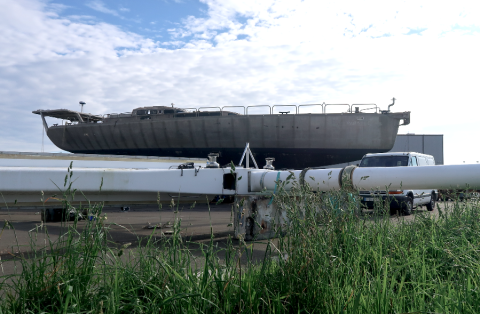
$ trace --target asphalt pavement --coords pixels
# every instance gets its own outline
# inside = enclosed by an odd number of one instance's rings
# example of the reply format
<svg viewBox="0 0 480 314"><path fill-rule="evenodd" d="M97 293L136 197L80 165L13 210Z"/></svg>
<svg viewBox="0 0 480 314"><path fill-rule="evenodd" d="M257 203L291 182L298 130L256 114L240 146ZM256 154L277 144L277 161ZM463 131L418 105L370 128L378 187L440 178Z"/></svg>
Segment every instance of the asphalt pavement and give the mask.
<svg viewBox="0 0 480 314"><path fill-rule="evenodd" d="M109 234L111 243L121 245L132 242L132 249L138 244L138 240L147 237L152 236L156 238L167 237L172 233L172 226L176 219L180 220L182 238L188 241L201 243L210 241L212 234L218 247L226 247L228 241L234 237L233 220L233 204L197 204L193 207L181 204L173 207L164 206L160 209L156 206L148 206L144 205L130 206L130 211L123 211L118 207L109 207L102 209L107 218L105 222L110 229ZM67 225L74 222L63 223L55 222L42 223L39 209L9 209L11 210L0 210L0 276L15 272L15 260L32 251L33 247L37 249L48 246L48 241L55 241L61 235L67 231ZM432 213L423 208L416 209L411 216L390 216L390 218L399 221L403 219L412 220L420 213L425 213L429 215L438 216L438 208L444 209L447 202L439 202ZM267 241L258 241L250 244L255 259L263 258ZM77 223L80 229L88 222L84 220ZM234 245L239 241L233 240ZM156 230L152 228L158 226Z"/></svg>

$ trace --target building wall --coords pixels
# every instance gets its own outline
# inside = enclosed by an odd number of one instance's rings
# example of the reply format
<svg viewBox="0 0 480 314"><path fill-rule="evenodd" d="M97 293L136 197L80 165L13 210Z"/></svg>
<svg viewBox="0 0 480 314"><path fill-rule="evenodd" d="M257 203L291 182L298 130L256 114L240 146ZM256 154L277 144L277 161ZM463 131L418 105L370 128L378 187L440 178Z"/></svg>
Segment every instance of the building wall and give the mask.
<svg viewBox="0 0 480 314"><path fill-rule="evenodd" d="M437 165L444 165L444 159L443 135L418 134L398 134L394 146L390 152L415 152L422 153L434 156Z"/></svg>
<svg viewBox="0 0 480 314"><path fill-rule="evenodd" d="M444 155L443 134L434 135L428 134L398 134L395 142L393 148L388 152L415 152L422 153L434 156L436 165L444 165ZM360 160L356 160L351 162L339 164L331 165L324 168L340 168L344 167L348 165L354 165L359 164Z"/></svg>

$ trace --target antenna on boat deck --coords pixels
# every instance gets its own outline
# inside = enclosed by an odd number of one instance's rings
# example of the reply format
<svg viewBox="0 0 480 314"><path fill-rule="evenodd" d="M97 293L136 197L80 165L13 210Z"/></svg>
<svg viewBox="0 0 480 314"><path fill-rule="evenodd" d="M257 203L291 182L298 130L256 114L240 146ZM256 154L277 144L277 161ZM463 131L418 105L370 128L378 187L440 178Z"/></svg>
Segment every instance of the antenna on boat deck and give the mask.
<svg viewBox="0 0 480 314"><path fill-rule="evenodd" d="M83 114L83 107L86 103L84 101L80 101L79 103L81 106L81 111Z"/></svg>
<svg viewBox="0 0 480 314"><path fill-rule="evenodd" d="M395 100L397 99L393 98L392 99L392 104L389 105L387 110L381 110L379 111L383 114L387 114L390 113L390 107L394 105L395 104Z"/></svg>
<svg viewBox="0 0 480 314"><path fill-rule="evenodd" d="M251 157L256 169L259 169L254 157L250 149L249 144L250 143L246 143L245 149L243 153L240 161L238 165L239 166L241 166L244 159L245 157L246 163L246 164L245 168L249 168L249 157Z"/></svg>
<svg viewBox="0 0 480 314"><path fill-rule="evenodd" d="M397 99L393 98L392 99L392 105L391 103L388 107L388 110L386 111L390 112L390 107L394 105L395 104L395 100Z"/></svg>

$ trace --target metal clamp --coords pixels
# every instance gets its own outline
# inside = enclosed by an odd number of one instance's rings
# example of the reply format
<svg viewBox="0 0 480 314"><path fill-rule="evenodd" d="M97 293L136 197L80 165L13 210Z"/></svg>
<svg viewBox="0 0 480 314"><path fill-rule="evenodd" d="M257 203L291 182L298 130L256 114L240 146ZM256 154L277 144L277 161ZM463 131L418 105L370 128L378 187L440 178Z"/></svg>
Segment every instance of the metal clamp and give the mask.
<svg viewBox="0 0 480 314"><path fill-rule="evenodd" d="M266 175L268 172L264 172L261 177L260 181L260 185L262 189L263 190L267 188L264 186L264 179Z"/></svg>
<svg viewBox="0 0 480 314"><path fill-rule="evenodd" d="M339 186L343 189L352 190L354 189L353 180L353 173L357 166L353 165L349 165L342 169L339 174Z"/></svg>

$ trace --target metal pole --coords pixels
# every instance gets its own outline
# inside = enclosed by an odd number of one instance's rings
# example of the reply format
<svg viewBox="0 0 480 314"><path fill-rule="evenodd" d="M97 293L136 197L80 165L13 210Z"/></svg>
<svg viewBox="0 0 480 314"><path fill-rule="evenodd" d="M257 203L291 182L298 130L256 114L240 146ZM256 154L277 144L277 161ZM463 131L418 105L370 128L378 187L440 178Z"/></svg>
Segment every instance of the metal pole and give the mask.
<svg viewBox="0 0 480 314"><path fill-rule="evenodd" d="M252 158L252 160L254 164L256 169L260 169L259 168L257 164L252 152L251 151L249 147L249 153Z"/></svg>
<svg viewBox="0 0 480 314"><path fill-rule="evenodd" d="M247 150L249 146L249 143L246 143L246 145L240 161L238 165L239 166L241 166L246 154L247 154Z"/></svg>

